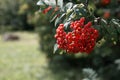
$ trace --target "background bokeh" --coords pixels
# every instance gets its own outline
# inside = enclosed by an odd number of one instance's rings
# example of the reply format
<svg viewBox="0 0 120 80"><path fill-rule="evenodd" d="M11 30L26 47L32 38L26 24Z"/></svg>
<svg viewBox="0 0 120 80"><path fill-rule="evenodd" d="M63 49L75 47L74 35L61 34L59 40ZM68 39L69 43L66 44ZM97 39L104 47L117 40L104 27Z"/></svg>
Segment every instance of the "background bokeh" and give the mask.
<svg viewBox="0 0 120 80"><path fill-rule="evenodd" d="M36 5L36 4L38 0L0 0L0 53L0 80L119 80L120 70L120 44L114 45L109 45L109 42L104 43L104 39L102 42L103 42L101 47L97 48L95 48L93 52L89 55L83 54L69 55L65 53L63 54L59 54L59 51L54 54L53 53L53 49L55 41L54 37L55 31L54 22L50 23L49 18L45 15L41 13L38 12L38 11L40 7ZM90 0L89 9L93 10L96 17L101 17L107 20L108 21L113 18L120 19L120 0L110 0L109 4L105 4L100 0ZM65 4L69 1L73 2L74 3L79 3L84 2L85 4L85 0L64 0Z"/></svg>

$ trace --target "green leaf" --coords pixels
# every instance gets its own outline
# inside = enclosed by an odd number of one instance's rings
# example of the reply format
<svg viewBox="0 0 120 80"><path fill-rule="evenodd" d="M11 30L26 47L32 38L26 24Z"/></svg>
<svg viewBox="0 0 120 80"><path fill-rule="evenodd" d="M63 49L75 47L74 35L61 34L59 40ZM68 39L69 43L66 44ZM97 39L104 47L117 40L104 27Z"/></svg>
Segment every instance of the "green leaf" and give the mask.
<svg viewBox="0 0 120 80"><path fill-rule="evenodd" d="M110 34L110 31L108 29L108 25L106 24L108 24L106 20L102 19L101 18L100 24L103 31L102 30L103 34Z"/></svg>
<svg viewBox="0 0 120 80"><path fill-rule="evenodd" d="M58 18L60 17L56 18L55 22L55 26L57 26L60 22L60 18Z"/></svg>
<svg viewBox="0 0 120 80"><path fill-rule="evenodd" d="M53 53L55 53L58 49L58 44L55 44L54 47Z"/></svg>
<svg viewBox="0 0 120 80"><path fill-rule="evenodd" d="M56 6L56 0L49 0L50 1L47 0L45 1L48 1L48 5L55 6Z"/></svg>
<svg viewBox="0 0 120 80"><path fill-rule="evenodd" d="M103 19L100 20L100 24L101 32L100 30L101 35L101 39L103 36L105 40L111 40L111 29L109 29L107 21Z"/></svg>
<svg viewBox="0 0 120 80"><path fill-rule="evenodd" d="M44 5L43 1L39 0L37 3L37 5Z"/></svg>
<svg viewBox="0 0 120 80"><path fill-rule="evenodd" d="M37 3L37 5L45 5L56 6L56 1L54 0L39 0Z"/></svg>
<svg viewBox="0 0 120 80"><path fill-rule="evenodd" d="M64 11L68 11L67 10L72 8L73 7L73 3L71 2L70 2L66 4L64 8Z"/></svg>
<svg viewBox="0 0 120 80"><path fill-rule="evenodd" d="M74 19L76 15L74 11L70 16L71 19Z"/></svg>
<svg viewBox="0 0 120 80"><path fill-rule="evenodd" d="M106 20L105 19L101 19L101 22L105 24L106 26L108 24Z"/></svg>
<svg viewBox="0 0 120 80"><path fill-rule="evenodd" d="M107 22L103 19L101 19L101 28L102 30L101 31L103 35L106 40L111 41L114 43L116 41L118 41L119 37L118 39L119 35L118 33L120 29L119 23L114 20L116 19L111 20L109 24L107 24Z"/></svg>
<svg viewBox="0 0 120 80"><path fill-rule="evenodd" d="M50 17L48 18L52 17L54 9L53 7L52 9L47 12L47 17Z"/></svg>
<svg viewBox="0 0 120 80"><path fill-rule="evenodd" d="M49 1L47 0L39 0L37 3L37 5L49 5Z"/></svg>
<svg viewBox="0 0 120 80"><path fill-rule="evenodd" d="M61 50L59 54L62 55L64 53L63 49L62 52Z"/></svg>
<svg viewBox="0 0 120 80"><path fill-rule="evenodd" d="M113 19L111 21L117 30L117 31L120 35L120 25L119 20Z"/></svg>
<svg viewBox="0 0 120 80"><path fill-rule="evenodd" d="M72 9L68 9L66 13L66 16L69 17L70 17L70 15L75 11Z"/></svg>
<svg viewBox="0 0 120 80"><path fill-rule="evenodd" d="M66 15L64 12L60 17L60 19L64 18Z"/></svg>
<svg viewBox="0 0 120 80"><path fill-rule="evenodd" d="M62 10L63 6L63 0L57 0L58 3L57 3L60 7Z"/></svg>
<svg viewBox="0 0 120 80"><path fill-rule="evenodd" d="M113 40L118 40L118 36L119 34L118 34L118 30L120 29L120 27L118 28L119 24L117 24L118 23L113 20L110 21L110 28L109 28L111 30L111 37L113 38ZM117 25L116 24L117 24Z"/></svg>
<svg viewBox="0 0 120 80"><path fill-rule="evenodd" d="M64 23L64 27L67 29L70 24L70 21Z"/></svg>
<svg viewBox="0 0 120 80"><path fill-rule="evenodd" d="M50 16L50 22L54 21L58 16L58 14L61 12L57 11L53 14L48 16Z"/></svg>
<svg viewBox="0 0 120 80"><path fill-rule="evenodd" d="M55 21L55 26L56 26L63 21L66 15L64 12L59 18L58 16L56 20Z"/></svg>
<svg viewBox="0 0 120 80"><path fill-rule="evenodd" d="M55 15L55 16L51 18L50 22L53 22L57 17L57 15Z"/></svg>

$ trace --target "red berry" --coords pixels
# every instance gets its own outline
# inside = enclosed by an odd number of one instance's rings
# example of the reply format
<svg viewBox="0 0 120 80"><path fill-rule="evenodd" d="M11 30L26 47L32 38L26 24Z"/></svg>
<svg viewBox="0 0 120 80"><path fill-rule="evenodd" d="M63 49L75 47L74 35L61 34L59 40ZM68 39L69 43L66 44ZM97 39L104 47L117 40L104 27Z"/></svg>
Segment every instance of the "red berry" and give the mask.
<svg viewBox="0 0 120 80"><path fill-rule="evenodd" d="M88 28L92 26L92 24L93 23L89 22L84 26L84 28Z"/></svg>
<svg viewBox="0 0 120 80"><path fill-rule="evenodd" d="M111 1L112 0L101 0L101 4L104 6L108 5Z"/></svg>
<svg viewBox="0 0 120 80"><path fill-rule="evenodd" d="M49 7L43 10L42 12L45 14L52 9L52 6L49 6Z"/></svg>
<svg viewBox="0 0 120 80"><path fill-rule="evenodd" d="M90 26L92 26L92 24L93 23L89 22L85 25L84 24L85 18L81 18L80 20L73 22L72 21L70 27L72 31L67 33L64 31L64 25L62 24L59 25L56 31L56 33L55 38L57 39L57 43L59 46L59 48L65 50L69 53L74 53L83 52L90 53L93 49L95 45L96 41L98 37L98 31ZM80 26L82 25L83 27Z"/></svg>
<svg viewBox="0 0 120 80"><path fill-rule="evenodd" d="M108 11L106 11L103 16L106 20L107 19L110 17L110 12Z"/></svg>

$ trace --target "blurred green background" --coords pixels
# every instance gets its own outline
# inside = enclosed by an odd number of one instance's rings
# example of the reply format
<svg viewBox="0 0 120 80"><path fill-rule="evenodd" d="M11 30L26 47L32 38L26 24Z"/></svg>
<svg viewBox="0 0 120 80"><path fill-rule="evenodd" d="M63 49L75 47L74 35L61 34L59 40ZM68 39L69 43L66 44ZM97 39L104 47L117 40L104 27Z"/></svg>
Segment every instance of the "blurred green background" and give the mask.
<svg viewBox="0 0 120 80"><path fill-rule="evenodd" d="M59 53L53 54L53 48L55 41L54 36L55 32L54 23L50 23L48 18L47 16L43 14L38 12L39 8L36 4L38 0L0 0L0 80L120 80L119 76L120 74L120 51L119 53L120 46L119 44L110 46L106 46L108 45L108 43L104 43L104 39L103 42L104 44L99 48L95 48L95 50L89 55L85 55L81 54L73 55L64 54L60 55ZM97 17L101 17L109 21L111 18L115 18L120 19L120 0L111 0L111 1L108 5L104 6L102 5L101 0L90 0L90 3L89 8L94 10L95 16ZM72 1L72 2L76 3L85 2L85 0L64 0L64 2Z"/></svg>

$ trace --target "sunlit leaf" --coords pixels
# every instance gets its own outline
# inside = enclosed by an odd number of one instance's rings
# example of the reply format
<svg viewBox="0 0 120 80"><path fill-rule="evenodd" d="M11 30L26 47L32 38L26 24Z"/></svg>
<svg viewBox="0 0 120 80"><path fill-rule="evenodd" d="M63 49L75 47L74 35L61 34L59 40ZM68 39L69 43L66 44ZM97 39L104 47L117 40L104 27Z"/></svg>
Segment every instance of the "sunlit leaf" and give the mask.
<svg viewBox="0 0 120 80"><path fill-rule="evenodd" d="M56 43L54 46L54 49L53 53L55 53L58 49L58 45Z"/></svg>
<svg viewBox="0 0 120 80"><path fill-rule="evenodd" d="M59 8L63 8L63 0L57 0L58 3L57 4L61 7Z"/></svg>
<svg viewBox="0 0 120 80"><path fill-rule="evenodd" d="M55 22L55 26L57 26L59 24L60 20L60 18L56 18Z"/></svg>
<svg viewBox="0 0 120 80"><path fill-rule="evenodd" d="M70 2L66 4L64 8L64 11L68 11L67 10L72 8L73 7L73 3Z"/></svg>
<svg viewBox="0 0 120 80"><path fill-rule="evenodd" d="M69 27L70 23L70 21L69 21L65 23L64 22L64 27L67 29Z"/></svg>
<svg viewBox="0 0 120 80"><path fill-rule="evenodd" d="M44 5L43 1L39 0L37 3L37 5Z"/></svg>

